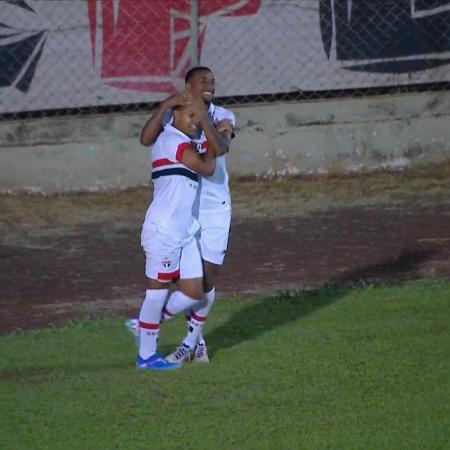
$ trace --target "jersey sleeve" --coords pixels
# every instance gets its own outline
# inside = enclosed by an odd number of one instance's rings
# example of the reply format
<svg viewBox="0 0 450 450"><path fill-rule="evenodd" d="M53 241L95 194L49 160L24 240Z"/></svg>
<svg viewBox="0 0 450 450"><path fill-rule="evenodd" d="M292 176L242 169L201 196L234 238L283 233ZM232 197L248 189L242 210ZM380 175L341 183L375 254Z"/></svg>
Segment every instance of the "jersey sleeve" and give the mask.
<svg viewBox="0 0 450 450"><path fill-rule="evenodd" d="M158 145L155 146L152 152L152 157L153 161L158 160L166 161L166 163L176 163L181 162L184 153L188 148L192 148L192 142L180 135L172 133L164 133L163 132L164 136L161 135L161 139L159 139Z"/></svg>
<svg viewBox="0 0 450 450"><path fill-rule="evenodd" d="M181 162L184 152L188 149L192 149L193 147L191 142L189 141L182 141L177 144L176 152L175 157L177 161Z"/></svg>
<svg viewBox="0 0 450 450"><path fill-rule="evenodd" d="M235 137L235 133L236 121L235 114L228 110L224 108L220 107L216 107L215 113L214 116L215 122L218 122L226 119L231 121L232 125L233 125L233 129L231 137L233 138Z"/></svg>
<svg viewBox="0 0 450 450"><path fill-rule="evenodd" d="M226 119L231 121L234 128L236 125L236 121L235 114L228 110L224 108L220 107L216 107L215 114L214 113L215 122L221 121Z"/></svg>

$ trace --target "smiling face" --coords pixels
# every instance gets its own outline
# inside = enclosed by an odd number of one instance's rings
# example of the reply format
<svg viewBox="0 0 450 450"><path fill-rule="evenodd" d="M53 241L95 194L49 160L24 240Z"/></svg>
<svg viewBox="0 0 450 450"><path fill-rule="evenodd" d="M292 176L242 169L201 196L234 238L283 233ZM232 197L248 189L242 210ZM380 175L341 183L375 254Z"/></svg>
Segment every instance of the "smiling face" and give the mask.
<svg viewBox="0 0 450 450"><path fill-rule="evenodd" d="M194 72L186 83L186 91L190 93L194 97L198 98L199 97L203 98L206 104L210 104L213 98L215 91L215 82L214 77L211 71L207 69L201 69Z"/></svg>
<svg viewBox="0 0 450 450"><path fill-rule="evenodd" d="M192 109L188 106L180 106L174 109L174 119L173 126L181 131L185 134L192 137L198 135L199 120L195 115Z"/></svg>

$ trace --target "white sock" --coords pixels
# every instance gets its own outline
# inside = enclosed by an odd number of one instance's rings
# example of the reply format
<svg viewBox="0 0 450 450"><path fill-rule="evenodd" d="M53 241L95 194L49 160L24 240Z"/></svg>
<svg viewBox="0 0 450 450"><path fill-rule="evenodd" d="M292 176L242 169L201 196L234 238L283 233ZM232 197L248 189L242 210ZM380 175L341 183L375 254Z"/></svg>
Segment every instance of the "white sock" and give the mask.
<svg viewBox="0 0 450 450"><path fill-rule="evenodd" d="M174 318L175 316L169 312L168 311L166 308L167 304L165 307L164 305L162 312L160 322L165 322L169 320Z"/></svg>
<svg viewBox="0 0 450 450"><path fill-rule="evenodd" d="M168 289L163 289L153 290L147 289L146 292L144 301L141 307L139 318L140 335L139 356L144 359L147 359L155 353L156 353L159 335L159 329L161 313L164 303L168 294Z"/></svg>
<svg viewBox="0 0 450 450"><path fill-rule="evenodd" d="M212 290L205 294L203 300L196 305L196 307L192 308L191 313L190 320L187 322L188 326L188 331L185 338L183 342L190 347L193 348L199 343L204 344L206 343L202 334L202 330L207 317L211 309L215 299L215 287Z"/></svg>
<svg viewBox="0 0 450 450"><path fill-rule="evenodd" d="M185 310L193 307L198 304L202 300L196 300L186 295L180 291L177 290L172 293L167 302L165 309L165 315L172 316L176 315Z"/></svg>

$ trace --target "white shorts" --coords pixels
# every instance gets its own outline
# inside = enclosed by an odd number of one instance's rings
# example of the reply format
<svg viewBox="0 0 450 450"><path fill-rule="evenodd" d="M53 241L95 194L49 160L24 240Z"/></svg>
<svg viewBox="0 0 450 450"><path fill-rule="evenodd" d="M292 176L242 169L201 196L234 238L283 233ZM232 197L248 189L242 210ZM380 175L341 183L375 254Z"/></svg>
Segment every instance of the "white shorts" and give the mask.
<svg viewBox="0 0 450 450"><path fill-rule="evenodd" d="M145 274L148 278L164 282L170 282L178 278L182 279L199 278L203 277L202 261L197 241L194 237L184 241L179 241L161 233L156 232L142 244L146 257Z"/></svg>
<svg viewBox="0 0 450 450"><path fill-rule="evenodd" d="M223 264L224 259L228 244L229 234L231 222L231 210L225 211L214 212L212 211L204 212L200 211L198 219L200 226L200 230L198 235L201 255L203 260L219 265Z"/></svg>

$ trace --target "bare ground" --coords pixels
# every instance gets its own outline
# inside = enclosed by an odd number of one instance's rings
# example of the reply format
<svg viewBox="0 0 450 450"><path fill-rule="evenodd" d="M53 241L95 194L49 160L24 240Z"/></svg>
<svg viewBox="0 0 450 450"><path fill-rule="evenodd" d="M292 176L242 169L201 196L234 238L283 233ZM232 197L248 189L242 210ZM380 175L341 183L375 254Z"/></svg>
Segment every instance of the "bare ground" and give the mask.
<svg viewBox="0 0 450 450"><path fill-rule="evenodd" d="M377 283L424 279L450 279L450 172L448 163L414 171L328 178L233 181L231 186L234 206L232 230L228 254L217 287L219 296L246 296L315 288L324 284ZM58 324L82 314L98 317L107 313L136 314L141 304L144 258L139 243L140 225L151 194L149 187L138 187L123 191L102 193L79 193L49 196L23 194L0 196L0 334Z"/></svg>

